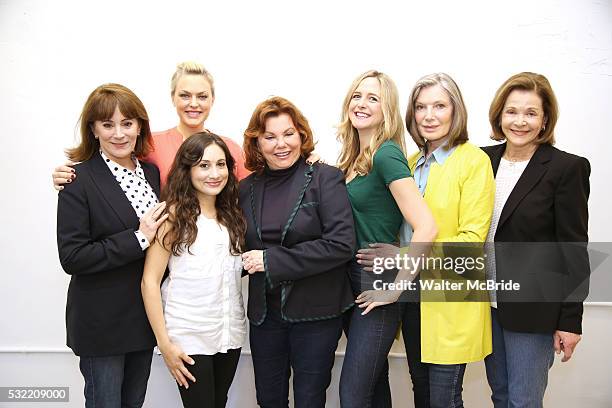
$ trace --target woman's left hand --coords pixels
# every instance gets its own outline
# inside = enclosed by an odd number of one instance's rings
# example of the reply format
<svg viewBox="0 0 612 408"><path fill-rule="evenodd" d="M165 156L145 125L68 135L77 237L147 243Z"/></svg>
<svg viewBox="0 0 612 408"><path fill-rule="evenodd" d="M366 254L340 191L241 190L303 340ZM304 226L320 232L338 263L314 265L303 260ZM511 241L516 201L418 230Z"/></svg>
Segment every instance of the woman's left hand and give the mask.
<svg viewBox="0 0 612 408"><path fill-rule="evenodd" d="M396 302L399 298L403 291L395 290L368 290L363 292L359 295L355 301L357 303L359 308L366 309L360 314L365 315L375 308L381 306L387 305Z"/></svg>
<svg viewBox="0 0 612 408"><path fill-rule="evenodd" d="M375 259L380 258L381 265L383 265L388 257L394 260L399 253L399 248L393 244L381 243L374 243L369 245L369 248L363 248L359 249L356 256L358 264L362 265L364 271L369 272L374 272L374 267Z"/></svg>
<svg viewBox="0 0 612 408"><path fill-rule="evenodd" d="M562 362L568 361L572 356L576 346L581 339L581 335L564 331L558 330L553 334L555 352L559 354L563 352Z"/></svg>
<svg viewBox="0 0 612 408"><path fill-rule="evenodd" d="M250 274L258 272L264 272L265 270L263 259L263 250L252 250L242 254L243 268Z"/></svg>

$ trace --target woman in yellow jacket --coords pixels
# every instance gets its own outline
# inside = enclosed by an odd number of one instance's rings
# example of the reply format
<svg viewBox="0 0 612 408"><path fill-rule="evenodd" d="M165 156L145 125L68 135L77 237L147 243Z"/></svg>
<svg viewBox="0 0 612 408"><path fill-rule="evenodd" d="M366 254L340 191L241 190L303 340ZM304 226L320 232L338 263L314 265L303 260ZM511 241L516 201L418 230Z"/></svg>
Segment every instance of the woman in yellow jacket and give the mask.
<svg viewBox="0 0 612 408"><path fill-rule="evenodd" d="M420 277L421 299L414 297L406 305L402 328L413 386L415 407L462 407L462 384L466 363L483 360L492 350L489 304L485 299L474 301L474 291L468 291L467 281L484 272L478 267L484 264L482 254L492 214L494 199L494 178L488 157L481 149L467 142L467 114L460 91L452 78L440 72L419 79L411 92L406 115L406 127L420 150L408 159L411 172L433 215L438 228L438 234L429 257L425 258L430 267L422 270ZM402 245L409 243L412 232L409 226L403 226L400 239ZM378 255L391 252L374 243L374 252ZM437 285L428 290L423 289L427 285ZM444 282L455 287L443 287ZM457 246L452 243L469 243Z"/></svg>
<svg viewBox="0 0 612 408"><path fill-rule="evenodd" d="M482 246L486 239L492 214L494 199L494 176L487 155L479 148L467 142L467 114L461 93L455 82L447 74L432 74L419 79L412 90L406 116L406 127L421 151L409 158L409 166L417 184L433 214L439 231L432 253L432 260L441 255L444 265L448 265L449 243L474 243L465 247L455 247L451 261L455 269L450 271L444 267L441 276L437 270L422 271L421 282L439 283L440 278L459 284L452 288L422 290L420 308L420 360L417 364L428 373L430 407L463 407L461 391L466 363L483 360L492 350L489 302L477 302L463 297L468 295L467 280L459 278L467 267L467 261L457 262L462 259L473 258L472 264L476 270L480 263L475 258L482 254ZM410 309L404 317L404 335L408 354L414 354L414 327L418 317ZM466 279L471 275L465 270ZM438 298L443 294L446 301ZM402 241L408 237L404 233Z"/></svg>

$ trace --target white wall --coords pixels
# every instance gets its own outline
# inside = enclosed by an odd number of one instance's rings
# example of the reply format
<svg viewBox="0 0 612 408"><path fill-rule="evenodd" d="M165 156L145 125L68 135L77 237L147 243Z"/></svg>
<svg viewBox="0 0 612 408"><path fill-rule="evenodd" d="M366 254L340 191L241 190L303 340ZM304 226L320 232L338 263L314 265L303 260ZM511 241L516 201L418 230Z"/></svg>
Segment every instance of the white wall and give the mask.
<svg viewBox="0 0 612 408"><path fill-rule="evenodd" d="M40 353L44 350L64 350L64 306L68 279L58 263L55 242L55 193L50 184L50 170L63 161L62 149L75 143L75 127L80 109L90 91L103 82L119 82L133 89L147 105L154 131L175 126L176 118L169 97L169 79L177 62L188 59L202 61L216 78L217 98L207 128L239 141L254 105L271 94L284 96L296 103L309 118L319 142L317 149L328 162L334 162L338 150L333 126L337 122L344 93L355 76L371 67L387 72L396 80L403 101L417 78L433 71L445 71L455 78L463 91L470 114L469 129L473 143L484 145L489 143L488 106L497 87L511 74L527 70L543 73L550 79L562 108L557 130L557 147L588 157L591 162L590 236L592 241L610 241L608 181L612 178L610 130L607 121L612 115L612 4L608 1L517 0L510 2L398 2L394 1L224 2L181 1L181 7L112 0L94 2L27 0L0 0L0 119L2 191L0 249L5 260L0 289L0 386L45 384L70 385L74 407L81 404L81 381L75 359L68 353ZM612 328L612 308L592 307L585 314L585 336L573 361L553 367L547 401L554 406L611 406L610 369L612 358L606 347ZM146 406L171 406L176 397L161 364L156 360ZM253 405L251 359L244 355L232 394L234 408ZM487 388L481 366L472 365L466 379L466 399L471 406L488 406ZM404 360L397 358L391 365L395 401L407 401L409 379ZM331 388L329 401L336 401L336 388Z"/></svg>

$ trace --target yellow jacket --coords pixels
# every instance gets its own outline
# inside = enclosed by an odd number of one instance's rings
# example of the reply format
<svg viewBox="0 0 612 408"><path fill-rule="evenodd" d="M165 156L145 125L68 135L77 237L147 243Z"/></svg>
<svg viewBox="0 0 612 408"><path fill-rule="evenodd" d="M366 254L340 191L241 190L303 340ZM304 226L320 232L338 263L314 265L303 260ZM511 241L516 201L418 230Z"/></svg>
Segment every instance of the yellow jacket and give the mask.
<svg viewBox="0 0 612 408"><path fill-rule="evenodd" d="M489 158L481 149L469 143L464 143L457 147L441 166L436 162L431 166L424 194L424 198L433 214L439 232L435 242L465 242L484 243L488 234L494 203L495 182ZM439 364L458 364L481 360L492 351L491 319L489 302L466 302L422 301L427 298L422 291L421 314L421 354L423 362ZM410 168L413 175L418 158L421 154L417 152L408 159Z"/></svg>

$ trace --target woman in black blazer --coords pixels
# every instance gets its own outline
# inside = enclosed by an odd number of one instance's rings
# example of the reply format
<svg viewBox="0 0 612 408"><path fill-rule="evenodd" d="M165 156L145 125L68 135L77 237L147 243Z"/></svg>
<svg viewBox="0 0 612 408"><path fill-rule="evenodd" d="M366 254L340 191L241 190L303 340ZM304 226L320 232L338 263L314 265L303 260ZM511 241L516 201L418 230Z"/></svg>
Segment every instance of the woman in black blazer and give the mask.
<svg viewBox="0 0 612 408"><path fill-rule="evenodd" d="M81 142L78 146L67 151L70 160L82 162L74 167L80 174L59 193L57 216L57 239L60 261L64 270L71 275L66 308L67 344L80 358L80 368L85 380L86 407L143 406L155 339L146 316L140 291L145 251L154 238L157 228L168 216L162 215L165 205L157 200L159 193L159 172L155 166L139 162L136 157L145 155L150 147L150 131L147 113L142 103L132 91L118 84L106 84L97 88L89 95L80 118Z"/></svg>
<svg viewBox="0 0 612 408"><path fill-rule="evenodd" d="M494 213L487 241L494 241L494 255L488 269L489 277L499 283L513 281L522 285L519 291L496 291L492 302L493 340L493 353L485 359L487 374L495 407L521 406L542 407L548 372L554 361L554 352L564 352L563 362L569 359L581 337L582 303L588 290L589 263L586 250L590 164L586 159L554 148L554 129L558 115L556 98L547 79L542 75L525 72L511 77L498 89L490 108L489 117L493 132L492 138L506 143L483 148L491 160L496 177L496 193Z"/></svg>
<svg viewBox="0 0 612 408"><path fill-rule="evenodd" d="M342 331L342 313L354 305L346 267L354 254L355 238L352 213L342 173L336 168L323 164L308 165L305 160L314 148L312 132L306 119L294 105L284 98L274 97L259 104L253 114L245 134L246 168L254 172L240 183L240 202L247 222L246 251L243 255L244 268L249 274L248 316L250 321L250 343L254 366L257 401L261 407L288 407L289 376L293 371L293 393L296 407L324 407L326 389L330 383L335 351Z"/></svg>

